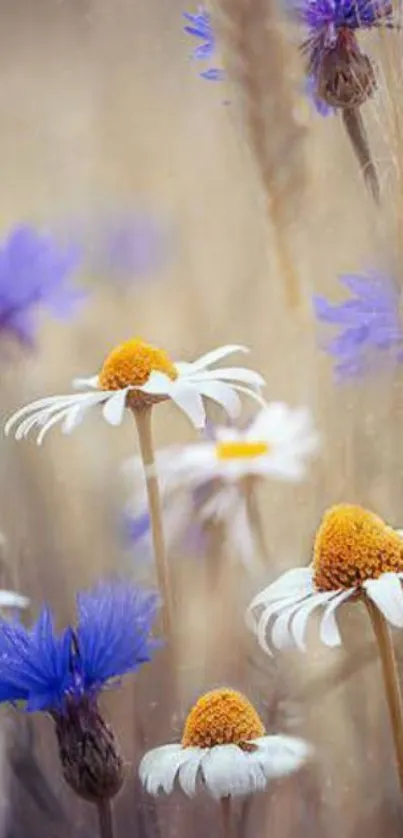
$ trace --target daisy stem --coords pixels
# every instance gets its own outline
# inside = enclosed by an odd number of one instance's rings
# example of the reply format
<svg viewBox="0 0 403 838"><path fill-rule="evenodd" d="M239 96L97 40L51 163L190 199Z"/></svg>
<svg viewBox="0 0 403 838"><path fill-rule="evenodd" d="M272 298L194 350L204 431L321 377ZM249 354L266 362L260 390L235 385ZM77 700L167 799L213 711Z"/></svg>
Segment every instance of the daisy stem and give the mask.
<svg viewBox="0 0 403 838"><path fill-rule="evenodd" d="M151 425L151 414L152 410L151 406L133 410L138 434L141 457L143 462L146 484L156 568L159 589L163 599L162 618L164 632L169 638L171 634L172 622L172 601L163 530L161 502L157 475L154 473L155 465L155 459Z"/></svg>
<svg viewBox="0 0 403 838"><path fill-rule="evenodd" d="M264 525L260 509L255 482L252 478L246 478L244 486L246 504L249 521L260 556L263 561L266 561L268 557L268 551L266 541Z"/></svg>
<svg viewBox="0 0 403 838"><path fill-rule="evenodd" d="M232 838L233 832L232 828L231 805L231 800L230 795L221 799L221 807L223 830L223 834L224 838Z"/></svg>
<svg viewBox="0 0 403 838"><path fill-rule="evenodd" d="M99 820L99 832L100 838L114 838L114 832L111 801L108 799L102 799L97 803L97 807Z"/></svg>
<svg viewBox="0 0 403 838"><path fill-rule="evenodd" d="M377 642L382 667L383 675L392 728L400 785L403 793L403 710L402 697L398 677L395 653L388 624L384 617L375 605L367 598L366 603Z"/></svg>

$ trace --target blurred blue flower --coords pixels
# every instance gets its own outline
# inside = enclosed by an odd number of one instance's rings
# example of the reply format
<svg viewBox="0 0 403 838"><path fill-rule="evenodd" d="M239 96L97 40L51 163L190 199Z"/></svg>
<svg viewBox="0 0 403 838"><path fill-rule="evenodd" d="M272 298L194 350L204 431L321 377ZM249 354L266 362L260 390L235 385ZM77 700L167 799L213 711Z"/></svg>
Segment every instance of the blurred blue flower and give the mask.
<svg viewBox="0 0 403 838"><path fill-rule="evenodd" d="M403 331L399 313L399 293L390 280L375 273L368 273L363 275L345 275L340 277L340 281L353 293L353 298L338 304L331 303L321 296L314 296L313 303L316 316L319 321L337 327L340 333L323 348L335 359L335 373L339 380L361 376L375 369L383 361L397 363L403 361Z"/></svg>
<svg viewBox="0 0 403 838"><path fill-rule="evenodd" d="M19 225L12 230L0 246L0 331L7 333L25 344L32 344L36 333L38 311L42 306L49 309L56 317L62 318L71 316L85 295L70 283L70 278L78 267L79 255L75 246L62 250L51 235L38 232L28 225Z"/></svg>
<svg viewBox="0 0 403 838"><path fill-rule="evenodd" d="M79 705L81 700L95 699L101 690L129 672L134 672L145 662L150 660L151 653L158 644L149 637L157 606L157 596L123 581L102 582L90 591L77 594L77 628L67 627L59 636L55 631L53 618L49 607L44 607L37 621L30 630L18 623L0 622L0 702L24 701L28 711L48 711L62 716L67 703Z"/></svg>
<svg viewBox="0 0 403 838"><path fill-rule="evenodd" d="M200 61L209 61L213 59L216 53L217 49L216 39L211 20L211 16L207 8L202 5L199 5L196 13L191 13L185 12L183 16L188 23L184 26L184 31L202 42L194 48L192 55L193 59ZM212 67L200 73L201 77L207 80L216 81L222 81L225 77L225 72L222 68Z"/></svg>

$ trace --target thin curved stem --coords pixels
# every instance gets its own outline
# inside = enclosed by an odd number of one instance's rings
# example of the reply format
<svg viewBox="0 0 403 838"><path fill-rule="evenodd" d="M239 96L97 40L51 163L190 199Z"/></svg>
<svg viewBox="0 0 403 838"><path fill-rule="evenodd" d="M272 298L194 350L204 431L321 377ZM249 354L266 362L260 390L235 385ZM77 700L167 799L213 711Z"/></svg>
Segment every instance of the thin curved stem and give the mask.
<svg viewBox="0 0 403 838"><path fill-rule="evenodd" d="M114 830L112 814L112 807L110 799L104 799L97 802L97 807L99 822L99 832L100 838L114 838Z"/></svg>
<svg viewBox="0 0 403 838"><path fill-rule="evenodd" d="M155 459L151 425L151 406L140 409L134 409L133 413L137 428L141 457L143 462L151 524L152 536L156 569L159 589L163 599L162 612L163 629L167 636L171 636L172 624L172 600L169 577L169 573L164 540L161 502L157 475L155 471Z"/></svg>
<svg viewBox="0 0 403 838"><path fill-rule="evenodd" d="M378 176L376 167L373 160L366 131L362 117L358 108L343 108L342 113L343 122L352 145L355 154L357 158L365 181L376 203L380 204L380 189Z"/></svg>
<svg viewBox="0 0 403 838"><path fill-rule="evenodd" d="M367 597L366 604L371 620L378 646L391 722L400 787L403 794L403 708L401 691L398 676L394 649L388 624L384 617L375 605Z"/></svg>

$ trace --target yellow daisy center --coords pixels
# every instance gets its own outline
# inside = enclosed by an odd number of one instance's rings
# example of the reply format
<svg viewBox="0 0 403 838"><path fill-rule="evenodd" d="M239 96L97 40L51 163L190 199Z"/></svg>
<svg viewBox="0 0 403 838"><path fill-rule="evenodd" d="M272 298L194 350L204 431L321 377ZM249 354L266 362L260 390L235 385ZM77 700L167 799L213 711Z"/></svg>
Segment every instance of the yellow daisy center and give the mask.
<svg viewBox="0 0 403 838"><path fill-rule="evenodd" d="M270 447L266 442L240 441L224 441L218 443L216 446L216 455L218 459L225 460L239 459L256 458L269 453Z"/></svg>
<svg viewBox="0 0 403 838"><path fill-rule="evenodd" d="M115 348L105 360L98 378L99 387L103 390L119 390L132 385L144 385L154 370L165 374L172 380L176 379L178 375L176 368L165 351L154 347L136 338L124 343Z"/></svg>
<svg viewBox="0 0 403 838"><path fill-rule="evenodd" d="M265 728L257 713L249 701L239 692L224 688L214 690L203 695L192 708L186 720L182 740L182 747L193 747L210 748L217 745L230 744L235 744L247 751L254 747L247 743L254 739L265 735Z"/></svg>
<svg viewBox="0 0 403 838"><path fill-rule="evenodd" d="M375 579L385 572L403 572L403 539L377 515L358 506L341 504L326 511L315 538L313 563L314 579L317 589L327 591L354 587L369 579Z"/></svg>

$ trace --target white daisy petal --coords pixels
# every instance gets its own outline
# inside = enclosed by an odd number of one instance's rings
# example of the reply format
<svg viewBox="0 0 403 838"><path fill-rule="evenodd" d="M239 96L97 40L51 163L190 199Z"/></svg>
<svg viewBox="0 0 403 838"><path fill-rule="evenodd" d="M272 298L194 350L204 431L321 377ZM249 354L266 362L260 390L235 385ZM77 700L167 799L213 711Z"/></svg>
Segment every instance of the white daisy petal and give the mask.
<svg viewBox="0 0 403 838"><path fill-rule="evenodd" d="M69 395L65 396L57 396L47 397L36 401L22 408L12 415L6 423L4 430L6 437L10 432L12 427L22 418L35 413L44 409L57 409L72 403L77 399L77 395Z"/></svg>
<svg viewBox="0 0 403 838"><path fill-rule="evenodd" d="M80 377L74 378L72 382L72 386L77 389L98 388L99 384L99 377L96 375L89 377Z"/></svg>
<svg viewBox="0 0 403 838"><path fill-rule="evenodd" d="M299 738L282 735L272 735L263 737L253 740L258 749L256 755L265 769L268 777L273 778L285 776L294 772L300 768L312 754L312 747L304 740Z"/></svg>
<svg viewBox="0 0 403 838"><path fill-rule="evenodd" d="M261 605L265 605L285 597L302 595L301 597L310 593L314 590L313 583L313 573L311 567L299 567L287 571L274 582L272 583L261 592L255 596L249 606L249 610Z"/></svg>
<svg viewBox="0 0 403 838"><path fill-rule="evenodd" d="M170 396L171 392L171 388L174 383L166 374L155 370L150 373L148 380L142 385L133 385L133 389L152 394L165 396ZM176 382L180 380L176 378Z"/></svg>
<svg viewBox="0 0 403 838"><path fill-rule="evenodd" d="M323 643L330 647L336 647L341 645L342 640L336 620L336 609L354 593L355 588L350 588L350 589L342 591L328 604L324 612L320 627L320 638Z"/></svg>
<svg viewBox="0 0 403 838"><path fill-rule="evenodd" d="M291 629L291 619L300 609L304 610L310 602L310 596L308 600L304 599L291 605L278 616L273 626L271 636L273 645L276 649L283 650L292 648L295 643L294 635Z"/></svg>
<svg viewBox="0 0 403 838"><path fill-rule="evenodd" d="M256 632L258 642L267 654L272 655L273 653L266 639L268 632L268 626L271 620L275 616L279 616L285 612L289 612L290 608L298 607L305 600L305 595L301 596L288 597L279 602L271 603L263 612L260 616L255 627L248 626Z"/></svg>
<svg viewBox="0 0 403 838"><path fill-rule="evenodd" d="M227 346L220 347L205 354L195 361L190 363L182 362L177 363L176 365L179 370L182 365L190 368L192 372L205 369L210 365L219 361L231 354L238 352L247 354L250 350L246 347L241 345L225 345Z"/></svg>
<svg viewBox="0 0 403 838"><path fill-rule="evenodd" d="M214 370L208 370L198 373L194 377L192 374L192 380L199 382L201 381L216 380L227 380L233 382L237 382L257 388L263 387L266 384L264 378L258 373L251 369L234 367L235 368L218 368Z"/></svg>
<svg viewBox="0 0 403 838"><path fill-rule="evenodd" d="M181 409L188 417L196 429L201 429L205 426L206 420L206 415L203 400L198 390L188 384L176 382L170 393L171 398Z"/></svg>
<svg viewBox="0 0 403 838"><path fill-rule="evenodd" d="M113 395L108 398L104 405L102 412L104 418L111 426L119 426L122 421L126 404L126 398L130 388L125 388L118 391Z"/></svg>
<svg viewBox="0 0 403 838"><path fill-rule="evenodd" d="M366 580L363 584L364 589L369 597L375 604L387 620L394 626L399 628L403 628L403 594L401 582L396 574L392 573L384 573L377 579Z"/></svg>
<svg viewBox="0 0 403 838"><path fill-rule="evenodd" d="M223 382L211 381L207 382L203 382L198 388L201 395L209 398L221 405L230 417L234 419L238 417L241 411L241 402L239 397L233 388Z"/></svg>
<svg viewBox="0 0 403 838"><path fill-rule="evenodd" d="M172 792L177 773L181 765L183 764L190 758L192 749L186 749L176 743L175 745L168 745L157 748L147 753L143 758L139 767L139 773L141 781L146 789L150 794L157 795L161 790L167 793Z"/></svg>
<svg viewBox="0 0 403 838"><path fill-rule="evenodd" d="M306 651L305 636L308 619L311 613L319 606L326 602L333 600L336 595L334 591L327 591L311 595L307 601L303 604L293 618L291 625L291 634L296 645L300 651Z"/></svg>
<svg viewBox="0 0 403 838"><path fill-rule="evenodd" d="M207 751L201 763L201 769L207 789L217 799L228 796L234 796L246 794L250 791L250 783L247 762L247 754L234 744L216 745Z"/></svg>
<svg viewBox="0 0 403 838"><path fill-rule="evenodd" d="M66 419L71 409L69 406L68 408L64 408L51 416L48 421L44 423L37 437L36 441L38 446L42 445L43 440L46 434L54 425L63 420Z"/></svg>
<svg viewBox="0 0 403 838"><path fill-rule="evenodd" d="M12 591L4 590L0 590L0 608L15 608L22 609L28 607L30 601L27 597Z"/></svg>
<svg viewBox="0 0 403 838"><path fill-rule="evenodd" d="M249 397L258 404L261 408L265 408L267 405L267 403L263 396L257 391L237 383L234 383L232 388L238 392L243 393Z"/></svg>
<svg viewBox="0 0 403 838"><path fill-rule="evenodd" d="M202 759L205 753L204 749L198 748L192 748L193 753L183 765L179 768L178 781L185 794L190 797L196 793L197 779Z"/></svg>

